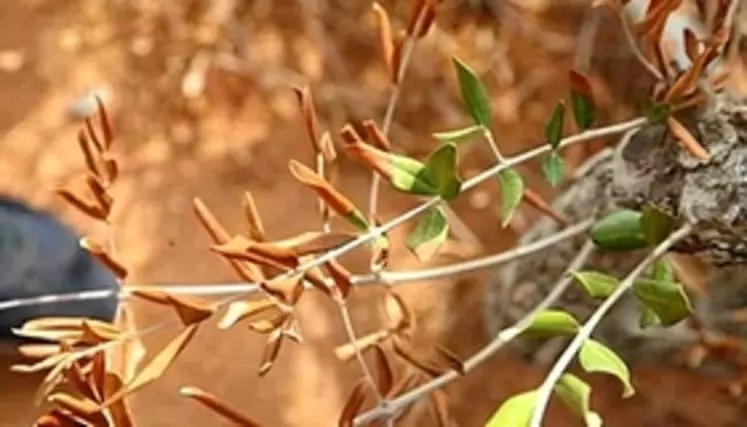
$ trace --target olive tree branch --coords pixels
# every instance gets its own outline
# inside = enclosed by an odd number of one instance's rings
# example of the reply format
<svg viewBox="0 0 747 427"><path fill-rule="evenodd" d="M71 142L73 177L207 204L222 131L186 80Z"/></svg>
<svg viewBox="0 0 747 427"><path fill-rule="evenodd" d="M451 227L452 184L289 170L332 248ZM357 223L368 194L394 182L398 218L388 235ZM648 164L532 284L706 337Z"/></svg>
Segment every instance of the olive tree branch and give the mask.
<svg viewBox="0 0 747 427"><path fill-rule="evenodd" d="M566 271L554 286L549 294L531 311L510 327L502 330L492 339L490 343L464 362L464 371L468 372L483 363L509 342L522 333L532 322L537 314L548 308L559 298L572 282L573 278L569 273L574 270L581 268L593 252L594 246L589 239L569 265ZM365 413L359 415L354 421L354 425L362 425L383 417L390 417L430 393L444 386L460 377L460 374L452 370L390 401L385 405L376 407Z"/></svg>
<svg viewBox="0 0 747 427"><path fill-rule="evenodd" d="M640 263L632 271L620 284L615 290L597 309L588 319L580 329L574 338L555 363L537 392L536 404L529 427L541 427L541 423L555 385L584 343L591 335L594 330L614 304L633 286L635 280L654 262L668 251L677 242L688 235L692 230L692 225L686 224L673 233L661 243Z"/></svg>

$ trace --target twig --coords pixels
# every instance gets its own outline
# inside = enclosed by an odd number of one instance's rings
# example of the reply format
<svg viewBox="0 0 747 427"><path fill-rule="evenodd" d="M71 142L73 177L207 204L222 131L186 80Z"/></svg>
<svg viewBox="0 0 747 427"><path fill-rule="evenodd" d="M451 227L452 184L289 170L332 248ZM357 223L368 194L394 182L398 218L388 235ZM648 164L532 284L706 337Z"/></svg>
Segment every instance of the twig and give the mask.
<svg viewBox="0 0 747 427"><path fill-rule="evenodd" d="M658 81L663 81L666 79L659 70L645 56L641 50L629 26L624 13L621 12L617 14L620 20L624 35L633 53L638 60L651 75Z"/></svg>
<svg viewBox="0 0 747 427"><path fill-rule="evenodd" d="M533 254L586 231L592 224L593 220L586 220L540 240L502 252L445 266L405 271L382 271L379 275L373 274L356 275L351 278L352 283L357 286L371 285L383 282L391 285L444 278L494 267ZM0 301L0 312L23 307L65 302L105 299L115 295L120 299L129 298L134 291L156 290L174 295L209 296L230 295L242 293L246 295L260 291L257 283L216 283L214 284L177 285L130 285L121 290L97 290L72 293L52 294L36 297Z"/></svg>
<svg viewBox="0 0 747 427"><path fill-rule="evenodd" d="M657 259L665 254L672 246L691 232L692 225L686 224L672 234L655 248L620 284L615 290L597 309L588 319L580 329L574 338L553 366L543 383L537 391L536 403L531 422L529 427L541 427L541 423L554 387L557 382L585 341L589 338L596 327L613 306L633 285L635 280Z"/></svg>
<svg viewBox="0 0 747 427"><path fill-rule="evenodd" d="M593 252L594 245L589 239L569 265L566 271L550 292L534 309L508 328L502 330L493 338L489 344L464 362L464 370L469 371L483 363L509 342L515 338L530 326L535 316L552 305L563 293L574 280L569 272L581 268ZM380 406L358 416L355 420L354 425L362 425L383 417L388 417L401 410L430 393L442 387L461 376L455 371L450 371L388 402L387 406Z"/></svg>

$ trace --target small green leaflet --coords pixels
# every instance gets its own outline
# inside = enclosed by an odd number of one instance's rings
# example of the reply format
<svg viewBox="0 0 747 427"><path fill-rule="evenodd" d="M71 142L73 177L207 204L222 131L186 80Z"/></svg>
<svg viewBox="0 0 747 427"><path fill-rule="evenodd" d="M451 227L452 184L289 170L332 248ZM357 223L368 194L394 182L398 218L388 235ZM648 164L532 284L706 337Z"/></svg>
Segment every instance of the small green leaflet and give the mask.
<svg viewBox="0 0 747 427"><path fill-rule="evenodd" d="M593 242L602 249L622 251L645 248L647 244L641 224L641 213L632 210L622 209L609 214L598 221L591 230L591 234Z"/></svg>
<svg viewBox="0 0 747 427"><path fill-rule="evenodd" d="M660 104L651 104L647 105L644 109L646 117L652 122L657 123L663 123L667 118L670 114L670 106L665 103Z"/></svg>
<svg viewBox="0 0 747 427"><path fill-rule="evenodd" d="M445 143L437 148L429 157L426 162L425 169L426 181L430 183L444 200L452 200L458 195L461 188L461 182L457 176L457 169L456 146L454 143Z"/></svg>
<svg viewBox="0 0 747 427"><path fill-rule="evenodd" d="M587 339L584 343L579 352L578 357L579 363L586 372L593 373L597 372L606 373L615 376L622 382L624 389L623 394L623 398L631 397L636 393L631 383L630 376L630 372L624 361L613 351L604 345L592 339Z"/></svg>
<svg viewBox="0 0 747 427"><path fill-rule="evenodd" d="M675 277L674 270L671 264L664 258L659 258L654 264L652 268L652 272L651 276L653 279L658 281L675 282Z"/></svg>
<svg viewBox="0 0 747 427"><path fill-rule="evenodd" d="M674 228L675 223L675 219L654 205L649 203L644 208L641 217L641 227L646 240L650 245L654 246L659 244L667 238Z"/></svg>
<svg viewBox="0 0 747 427"><path fill-rule="evenodd" d="M537 390L531 390L513 396L506 400L487 422L485 427L526 427L530 421L536 404Z"/></svg>
<svg viewBox="0 0 747 427"><path fill-rule="evenodd" d="M506 227L509 223L521 201L523 197L524 187L523 177L513 168L508 168L498 174L498 179L500 190L500 196L502 223L502 227Z"/></svg>
<svg viewBox="0 0 747 427"><path fill-rule="evenodd" d="M596 119L596 112L591 93L591 87L586 77L579 73L572 70L570 73L571 97L571 105L574 119L579 129L584 131L590 128L594 123Z"/></svg>
<svg viewBox="0 0 747 427"><path fill-rule="evenodd" d="M450 200L457 196L461 187L461 182L457 176L456 153L456 146L452 143L447 143L440 146L430 155L425 164L417 160L405 156L388 153L389 161L392 167L391 182L394 188L409 194L433 196L438 195L446 200Z"/></svg>
<svg viewBox="0 0 747 427"><path fill-rule="evenodd" d="M638 300L637 304L639 311L639 325L641 329L646 329L654 326L658 326L662 324L661 320L659 318L656 313L644 304L639 301Z"/></svg>
<svg viewBox="0 0 747 427"><path fill-rule="evenodd" d="M555 187L562 180L564 171L564 164L562 159L557 152L551 151L548 155L543 158L542 169L546 180L551 186Z"/></svg>
<svg viewBox="0 0 747 427"><path fill-rule="evenodd" d="M408 237L406 243L407 248L422 262L430 260L437 252L445 241L448 235L448 224L445 216L440 207L435 207L430 209L422 216L413 232Z"/></svg>
<svg viewBox="0 0 747 427"><path fill-rule="evenodd" d="M490 102L485 88L472 69L466 65L463 61L458 58L454 57L453 62L456 69L461 95L467 109L470 115L476 123L485 127L489 127L492 116Z"/></svg>
<svg viewBox="0 0 747 427"><path fill-rule="evenodd" d="M555 151L562 140L564 119L566 107L564 102L560 101L556 106L550 119L545 128L545 135L546 141Z"/></svg>
<svg viewBox="0 0 747 427"><path fill-rule="evenodd" d="M433 136L441 142L449 142L460 143L468 141L476 137L484 134L485 128L481 125L473 125L468 127L456 130L434 133Z"/></svg>
<svg viewBox="0 0 747 427"><path fill-rule="evenodd" d="M358 210L354 210L348 214L345 218L356 228L361 231L367 231L369 228L369 224L363 216Z"/></svg>
<svg viewBox="0 0 747 427"><path fill-rule="evenodd" d="M603 423L599 414L590 410L590 401L591 387L573 374L567 373L563 374L554 388L555 393L566 406L575 414L584 420L587 427L601 427Z"/></svg>
<svg viewBox="0 0 747 427"><path fill-rule="evenodd" d="M571 335L576 333L580 326L578 322L572 314L562 310L549 309L551 310L545 310L537 314L533 319L531 324L522 332L522 336L529 337L567 335Z"/></svg>
<svg viewBox="0 0 747 427"><path fill-rule="evenodd" d="M692 313L693 309L688 297L682 285L675 282L659 280L639 279L634 283L632 291L637 300L654 313L663 326L671 326L678 323Z"/></svg>
<svg viewBox="0 0 747 427"><path fill-rule="evenodd" d="M617 278L601 273L593 271L583 271L579 272L572 272L573 276L576 280L584 289L591 298L606 298L612 294L619 285L620 283Z"/></svg>

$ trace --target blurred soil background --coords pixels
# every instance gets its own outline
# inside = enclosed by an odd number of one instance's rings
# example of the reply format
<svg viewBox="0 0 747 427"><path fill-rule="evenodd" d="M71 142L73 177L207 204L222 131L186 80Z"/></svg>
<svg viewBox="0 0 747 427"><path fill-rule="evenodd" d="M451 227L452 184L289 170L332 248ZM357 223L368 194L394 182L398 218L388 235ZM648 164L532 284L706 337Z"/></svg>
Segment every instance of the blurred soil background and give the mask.
<svg viewBox="0 0 747 427"><path fill-rule="evenodd" d="M91 221L64 205L52 190L84 167L75 137L93 90L101 94L113 117L122 176L113 190L117 201L114 219L118 255L130 268L129 284L199 284L237 281L231 269L207 249L210 241L192 213L191 200L200 196L233 233L244 229L240 198L243 191L252 190L271 237L281 238L319 226L315 200L287 171L291 157L310 164L313 160L291 86L310 84L323 125L335 138L344 123L371 118L381 123L390 91L380 54L370 2L363 0L211 0L156 1L140 0L8 0L0 5L0 190L60 214L81 233L95 233ZM390 137L397 151L421 157L437 145L430 133L460 127L469 122L461 106L450 57L458 54L479 73L493 95L494 128L501 149L509 155L541 143L544 123L558 99L566 95L568 69L573 66L590 73L604 124L631 117L645 96L646 79L623 42L617 20L609 14L593 15L584 1L442 1L435 29L416 47ZM360 372L357 365L340 363L331 351L345 339L334 304L316 295L308 295L299 308L305 344L285 346L271 374L261 379L256 374L266 339L239 326L227 332L205 327L163 379L136 394L131 402L140 427L226 425L213 414L176 394L182 384L203 387L267 426L332 426ZM623 402L618 384L595 376L593 406L606 416L607 426L744 426L739 402L721 391L719 384L688 371L650 366L633 366L634 382L640 387L638 396ZM423 343L439 342L465 358L486 342L482 321L482 287L491 272L431 283L414 283L398 288L416 313ZM447 388L456 426L481 426L507 395L538 385L546 368L526 366L505 353ZM436 262L441 264L510 247L515 237L537 214L524 206L509 230L500 229L497 185L488 182L460 198L453 206L483 245L482 249L455 241ZM7 360L0 375L0 426L28 426L37 412L30 402L38 378L7 373ZM359 336L381 326L380 290L371 287L354 290L351 305ZM370 173L341 155L339 184L361 207L366 205ZM468 178L492 163L489 149L477 141L463 150L462 175ZM391 233L395 248L391 268L402 269L421 267L402 245L410 224ZM382 192L381 217L388 220L416 202L387 189ZM137 325L148 327L173 313L136 302ZM410 1L382 1L397 28L404 27ZM550 197L536 161L520 167L532 187ZM402 425L434 425L425 404L417 407ZM575 165L609 140L563 153ZM362 250L343 258L352 271L363 272L368 255ZM572 426L576 422L563 411L553 407L547 426ZM155 353L176 331L147 336L144 343Z"/></svg>

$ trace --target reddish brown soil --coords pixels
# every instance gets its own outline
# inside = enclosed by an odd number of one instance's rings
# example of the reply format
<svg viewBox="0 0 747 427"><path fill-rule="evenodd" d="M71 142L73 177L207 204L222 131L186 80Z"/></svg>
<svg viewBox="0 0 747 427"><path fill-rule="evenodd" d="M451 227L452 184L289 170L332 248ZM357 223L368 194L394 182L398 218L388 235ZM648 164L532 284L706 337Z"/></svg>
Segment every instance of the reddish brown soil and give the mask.
<svg viewBox="0 0 747 427"><path fill-rule="evenodd" d="M286 163L292 158L311 163L311 155L289 86L307 81L313 84L323 121L333 134L347 120L382 116L388 95L365 2L352 6L337 5L304 15L299 2L260 1L237 8L237 24L250 37L245 48L250 64L238 73L212 67L207 73L205 92L195 100L184 100L180 88L185 63L201 50L225 52L225 32L215 31L196 2L101 2L90 0L63 2L39 0L0 2L0 49L20 50L26 57L22 70L0 72L0 132L2 136L0 189L57 212L83 233L96 233L90 221L63 205L50 191L82 167L74 136L80 123L64 116L68 105L89 85L107 84L111 91L122 176L115 189L118 208L114 219L118 254L130 269L130 284L235 282L234 273L207 249L209 241L191 211L191 198L200 196L235 233L243 229L240 196L244 190L252 190L271 236L284 237L318 226L314 198L290 177ZM216 416L176 395L180 385L199 385L267 426L326 426L334 424L348 393L360 374L357 365L339 363L331 349L345 340L334 304L316 295L307 296L298 311L306 344L285 346L272 372L262 380L256 374L265 339L240 327L222 333L209 324L162 380L138 393L131 401L139 424L146 427L225 425ZM402 150L421 156L436 144L427 134L466 123L455 89L447 55L457 53L484 75L494 97L495 129L501 146L508 154L535 144L553 103L565 93L565 72L574 60L570 52L553 53L513 25L497 25L494 18L475 19L466 7L449 13L419 49L398 112L392 140ZM740 426L738 405L697 374L654 368L633 369L639 395L622 402L617 383L595 378L594 406L606 416L608 426ZM482 274L467 278L399 287L419 319L419 331L425 340L437 340L465 357L484 344L480 302ZM458 425L480 426L507 395L539 384L544 373L502 355L449 387L450 405ZM510 246L514 235L499 229L496 187L487 183L453 205L490 252ZM38 379L8 374L5 364L0 375L0 426L28 425L36 412L29 400ZM379 289L356 289L351 305L359 334L379 327ZM369 173L343 158L339 186L357 202L365 205ZM623 107L610 108L632 81L607 73L612 83L601 98L607 121L630 113ZM580 13L561 12L542 22L526 17L529 24L567 33L578 25ZM465 155L463 173L468 176L491 162L487 149L477 144ZM403 228L393 232L393 268L415 268L418 264L402 247ZM382 217L391 218L414 202L385 189L382 199ZM171 312L136 303L138 325L146 326L165 320ZM144 338L153 355L176 331L170 330ZM552 411L547 426L576 425L562 409ZM367 259L362 251L344 259L351 270L362 271ZM523 168L533 186L546 194L533 166ZM522 229L535 213L523 207L514 226ZM472 253L457 245L452 256L437 260L443 263ZM402 4L392 11L398 25L408 9ZM143 57L132 52L152 41L152 51ZM578 161L586 152L576 151L568 154ZM434 425L426 418L420 425Z"/></svg>

